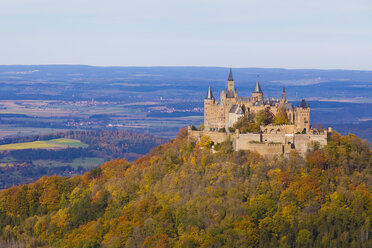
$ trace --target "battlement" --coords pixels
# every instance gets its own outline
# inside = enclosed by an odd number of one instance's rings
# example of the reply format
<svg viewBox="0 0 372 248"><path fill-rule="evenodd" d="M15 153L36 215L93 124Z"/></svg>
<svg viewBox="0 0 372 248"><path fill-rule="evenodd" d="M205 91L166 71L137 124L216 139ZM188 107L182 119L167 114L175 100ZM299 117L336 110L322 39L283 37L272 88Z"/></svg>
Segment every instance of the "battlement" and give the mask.
<svg viewBox="0 0 372 248"><path fill-rule="evenodd" d="M318 143L321 147L327 145L327 132L325 131L321 134L297 134L289 133L285 134L281 133L272 134L258 133L252 133L240 134L237 130L235 133L231 133L211 131L202 131L192 130L188 126L188 139L198 142L204 134L207 136L216 144L229 140L231 140L235 151L242 150L249 150L254 151L262 155L275 155L288 154L292 151L295 151L301 154L305 154L308 150L312 148L315 143Z"/></svg>

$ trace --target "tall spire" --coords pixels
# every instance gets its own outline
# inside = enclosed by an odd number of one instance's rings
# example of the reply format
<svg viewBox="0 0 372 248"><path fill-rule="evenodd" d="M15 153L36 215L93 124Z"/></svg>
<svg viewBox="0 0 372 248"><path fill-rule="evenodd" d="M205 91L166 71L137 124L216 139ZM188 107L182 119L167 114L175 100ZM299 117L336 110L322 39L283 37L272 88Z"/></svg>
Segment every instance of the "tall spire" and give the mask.
<svg viewBox="0 0 372 248"><path fill-rule="evenodd" d="M286 99L285 87L283 85L283 88L282 99Z"/></svg>
<svg viewBox="0 0 372 248"><path fill-rule="evenodd" d="M214 99L214 98L210 85L209 86L208 91L205 99L211 100Z"/></svg>
<svg viewBox="0 0 372 248"><path fill-rule="evenodd" d="M262 93L262 90L261 90L258 78L260 76L257 76L257 79L254 90L253 92L256 93Z"/></svg>
<svg viewBox="0 0 372 248"><path fill-rule="evenodd" d="M230 66L230 71L228 79L228 81L234 81L232 72L232 68Z"/></svg>

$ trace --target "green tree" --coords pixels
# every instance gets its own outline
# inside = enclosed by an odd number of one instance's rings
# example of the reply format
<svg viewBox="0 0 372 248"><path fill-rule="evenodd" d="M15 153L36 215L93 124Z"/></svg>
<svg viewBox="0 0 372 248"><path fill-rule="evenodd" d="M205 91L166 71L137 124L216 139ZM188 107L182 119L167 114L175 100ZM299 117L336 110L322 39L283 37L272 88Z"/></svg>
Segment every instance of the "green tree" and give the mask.
<svg viewBox="0 0 372 248"><path fill-rule="evenodd" d="M296 240L296 244L297 242L298 247L311 247L312 245L313 240L312 239L312 234L309 230L305 229L301 229L298 234Z"/></svg>
<svg viewBox="0 0 372 248"><path fill-rule="evenodd" d="M260 130L260 128L258 124L253 122L253 119L249 116L243 116L239 118L229 130L232 132L233 132L237 129L238 129L240 133L257 132L261 131Z"/></svg>
<svg viewBox="0 0 372 248"><path fill-rule="evenodd" d="M261 110L256 113L255 118L255 122L259 125L267 125L272 123L273 121L274 116L271 111L270 108L266 108L266 109Z"/></svg>

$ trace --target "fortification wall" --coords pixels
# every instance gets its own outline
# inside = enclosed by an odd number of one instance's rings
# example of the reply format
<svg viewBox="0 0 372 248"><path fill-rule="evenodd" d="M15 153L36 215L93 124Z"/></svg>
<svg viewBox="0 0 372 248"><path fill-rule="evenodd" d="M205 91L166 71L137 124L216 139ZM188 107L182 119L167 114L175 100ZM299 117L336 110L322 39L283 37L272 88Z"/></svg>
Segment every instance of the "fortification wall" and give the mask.
<svg viewBox="0 0 372 248"><path fill-rule="evenodd" d="M246 134L236 134L232 137L234 137L233 142L235 150L245 150L247 145L247 144L254 143L260 143L261 141L261 135L259 134L250 133Z"/></svg>
<svg viewBox="0 0 372 248"><path fill-rule="evenodd" d="M311 150L313 142L318 142L321 146L325 146L327 143L327 131L323 134L257 134L249 133L245 134L233 133L228 133L208 131L195 131L188 128L188 138L197 141L204 135L209 136L214 143L220 143L226 141L230 137L233 142L234 150L250 150L255 151L262 155L270 155L286 154L293 150L293 143L296 151L300 153L305 154L310 147Z"/></svg>
<svg viewBox="0 0 372 248"><path fill-rule="evenodd" d="M261 131L265 134L275 134L279 133L283 134L288 133L294 133L295 129L294 125L293 124L277 125L271 125L271 124L269 125L260 127Z"/></svg>
<svg viewBox="0 0 372 248"><path fill-rule="evenodd" d="M227 140L229 136L229 134L221 132L205 131L199 131L191 130L189 127L188 132L188 138L192 140L199 141L201 137L202 136L204 135L209 136L214 143L219 143L223 142Z"/></svg>
<svg viewBox="0 0 372 248"><path fill-rule="evenodd" d="M285 135L283 134L262 134L262 142L269 143L271 142L276 143L280 143L284 144L285 142Z"/></svg>
<svg viewBox="0 0 372 248"><path fill-rule="evenodd" d="M306 153L309 148L312 148L312 143L317 142L319 142L320 145L323 146L327 145L327 133L319 135L315 134L295 134L294 137L294 142L295 148L298 152L302 153Z"/></svg>
<svg viewBox="0 0 372 248"><path fill-rule="evenodd" d="M254 151L264 156L266 155L269 156L276 155L280 155L285 153L289 153L291 150L291 146L287 144L278 144L260 143L246 143L244 147L244 150L249 150Z"/></svg>

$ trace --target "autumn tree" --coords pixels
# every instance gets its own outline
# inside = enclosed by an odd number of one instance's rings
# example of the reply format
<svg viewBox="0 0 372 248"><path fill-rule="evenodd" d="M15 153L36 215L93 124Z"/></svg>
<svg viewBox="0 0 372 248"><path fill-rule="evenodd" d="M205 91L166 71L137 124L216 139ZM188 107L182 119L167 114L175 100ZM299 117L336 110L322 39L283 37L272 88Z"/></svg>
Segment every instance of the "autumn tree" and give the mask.
<svg viewBox="0 0 372 248"><path fill-rule="evenodd" d="M275 116L273 120L273 125L280 125L287 124L288 122L288 117L287 113L285 109L279 109L279 110Z"/></svg>
<svg viewBox="0 0 372 248"><path fill-rule="evenodd" d="M255 114L255 122L259 125L267 125L272 123L273 121L274 116L271 111L269 107L266 108L259 111Z"/></svg>

